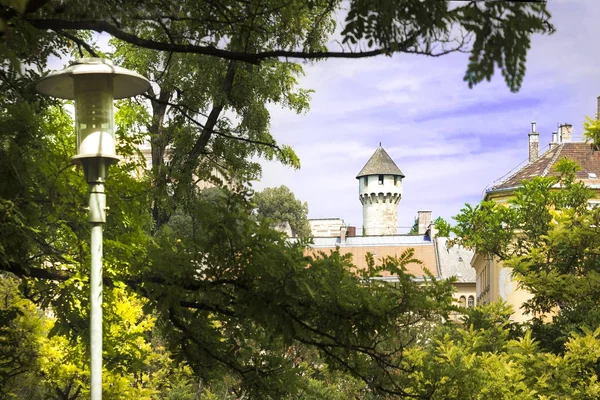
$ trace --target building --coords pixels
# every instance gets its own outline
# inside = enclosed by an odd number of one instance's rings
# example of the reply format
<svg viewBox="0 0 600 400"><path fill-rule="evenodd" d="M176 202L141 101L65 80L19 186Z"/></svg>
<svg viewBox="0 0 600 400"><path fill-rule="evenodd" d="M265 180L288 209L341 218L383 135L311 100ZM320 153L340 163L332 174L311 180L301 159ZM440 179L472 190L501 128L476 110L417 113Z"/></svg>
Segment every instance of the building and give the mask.
<svg viewBox="0 0 600 400"><path fill-rule="evenodd" d="M458 246L447 248L447 238L437 238L431 211L418 211L418 231L416 235L397 234L398 218L398 207L402 194L402 180L405 176L389 155L380 145L357 175L360 202L363 208L363 235L356 237L356 228L347 226L341 218L311 220L311 228L314 236L312 246L308 253L322 252L329 253L338 249L343 254L351 254L353 262L358 270L367 268L367 254L371 254L377 262L389 257L400 257L407 249L414 249L414 258L420 260L423 264L413 263L407 265L407 271L418 281L422 281L427 274L426 270L437 279L456 278L455 287L455 300L458 305L475 307L476 302L475 273L470 264L473 252ZM398 280L396 276L385 273L375 278L392 283Z"/></svg>
<svg viewBox="0 0 600 400"><path fill-rule="evenodd" d="M355 178L359 180L359 198L363 206L363 229L364 235L393 235L397 233L398 221L398 207L402 194L402 179L406 177L379 143L380 145Z"/></svg>
<svg viewBox="0 0 600 400"><path fill-rule="evenodd" d="M343 219L339 218L322 218L320 219L309 219L309 223L311 231L312 237L333 237L340 236L343 229L347 230L352 227L347 226ZM355 227L354 229L354 236L355 234Z"/></svg>
<svg viewBox="0 0 600 400"><path fill-rule="evenodd" d="M562 158L566 157L576 162L581 166L581 170L577 172L576 178L588 187L596 192L596 198L589 203L600 203L600 152L593 150L589 144L582 141L573 141L572 124L562 124L557 131L552 133L552 138L545 152L539 155L539 134L536 130L536 125L533 121L531 130L528 134L529 139L528 148L528 158L526 162L494 183L485 191L484 200L489 200L508 205L515 192L521 185L523 181L537 177L558 176L552 167ZM528 321L532 316L525 314L521 308L522 304L527 300L531 298L531 294L518 286L517 282L512 279L512 270L502 265L500 261L492 257L476 253L472 260L472 266L476 272L476 281L477 303L488 303L502 299L513 306L514 312L512 319L517 322ZM600 98L597 106L600 111ZM556 190L561 189L557 183Z"/></svg>

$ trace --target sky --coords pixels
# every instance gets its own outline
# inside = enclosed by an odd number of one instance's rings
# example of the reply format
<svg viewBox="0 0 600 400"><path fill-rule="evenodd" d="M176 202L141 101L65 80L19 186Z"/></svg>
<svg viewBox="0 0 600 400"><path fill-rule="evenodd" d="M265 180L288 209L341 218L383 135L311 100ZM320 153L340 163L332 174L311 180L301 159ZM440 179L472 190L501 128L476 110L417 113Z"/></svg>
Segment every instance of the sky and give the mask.
<svg viewBox="0 0 600 400"><path fill-rule="evenodd" d="M595 117L597 98L600 94L600 35L596 27L600 17L600 0L549 0L549 9L557 32L549 36L534 36L527 62L527 73L519 93L511 93L498 72L490 82L481 83L470 90L463 80L468 54L453 54L438 58L409 55L400 55L359 60L328 60L305 66L305 75L299 82L301 87L313 90L310 111L301 115L279 108L271 107L271 132L279 143L290 145L301 159L301 169L294 170L274 162L264 162L262 179L253 185L256 190L281 185L287 185L300 200L308 202L310 218L341 218L349 225L362 228L362 206L359 200L356 176L380 143L404 173L403 192L398 211L400 232L404 233L410 228L419 210L431 210L434 218L441 216L449 221L467 203L475 204L481 200L486 187L528 160L528 133L534 120L540 135L540 150L545 149L558 123L573 124L574 140L580 140L585 116Z"/></svg>

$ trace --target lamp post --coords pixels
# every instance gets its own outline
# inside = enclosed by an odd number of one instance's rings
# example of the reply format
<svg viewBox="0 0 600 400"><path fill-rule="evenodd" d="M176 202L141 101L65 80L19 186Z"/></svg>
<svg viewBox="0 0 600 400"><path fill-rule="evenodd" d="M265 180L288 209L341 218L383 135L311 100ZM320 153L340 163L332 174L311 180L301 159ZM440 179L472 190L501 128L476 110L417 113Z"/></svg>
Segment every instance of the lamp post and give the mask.
<svg viewBox="0 0 600 400"><path fill-rule="evenodd" d="M150 83L145 77L127 69L114 66L110 60L99 58L81 58L63 70L52 72L37 83L36 88L39 93L59 98L75 100L76 148L78 153L73 157L72 162L83 166L85 176L90 188L88 221L91 225L90 328L90 340L91 400L98 400L102 397L102 228L106 220L106 196L103 189L109 166L118 161L115 148L113 100L135 96L145 92L150 88Z"/></svg>

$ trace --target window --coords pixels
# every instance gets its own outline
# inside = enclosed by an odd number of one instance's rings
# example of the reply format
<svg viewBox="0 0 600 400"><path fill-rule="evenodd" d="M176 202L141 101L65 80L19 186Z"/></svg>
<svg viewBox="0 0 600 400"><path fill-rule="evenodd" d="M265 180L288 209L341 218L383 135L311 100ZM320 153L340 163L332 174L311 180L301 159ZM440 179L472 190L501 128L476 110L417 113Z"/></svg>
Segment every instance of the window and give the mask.
<svg viewBox="0 0 600 400"><path fill-rule="evenodd" d="M367 186L368 186L368 176L365 176L364 179L364 185Z"/></svg>
<svg viewBox="0 0 600 400"><path fill-rule="evenodd" d="M396 185L397 187L399 180L400 182L400 177L398 176L394 176L394 185Z"/></svg>
<svg viewBox="0 0 600 400"><path fill-rule="evenodd" d="M378 177L378 181L380 185L383 185L384 181L384 175L379 175Z"/></svg>
<svg viewBox="0 0 600 400"><path fill-rule="evenodd" d="M459 302L460 307L466 307L466 300L465 296L461 296Z"/></svg>
<svg viewBox="0 0 600 400"><path fill-rule="evenodd" d="M468 307L470 308L474 308L474 295L473 297L472 295L468 297Z"/></svg>

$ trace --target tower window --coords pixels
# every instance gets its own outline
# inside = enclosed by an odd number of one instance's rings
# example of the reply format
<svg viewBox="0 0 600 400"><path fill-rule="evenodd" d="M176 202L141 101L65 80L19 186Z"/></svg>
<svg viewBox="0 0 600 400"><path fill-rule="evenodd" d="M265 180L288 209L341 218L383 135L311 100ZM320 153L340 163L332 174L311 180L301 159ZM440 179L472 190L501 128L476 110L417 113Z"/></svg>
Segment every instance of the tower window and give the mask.
<svg viewBox="0 0 600 400"><path fill-rule="evenodd" d="M364 179L364 185L367 186L368 186L368 176L365 176Z"/></svg>
<svg viewBox="0 0 600 400"><path fill-rule="evenodd" d="M384 175L379 175L378 178L378 183L381 185L383 185L384 181Z"/></svg>

